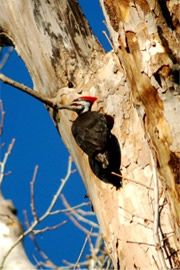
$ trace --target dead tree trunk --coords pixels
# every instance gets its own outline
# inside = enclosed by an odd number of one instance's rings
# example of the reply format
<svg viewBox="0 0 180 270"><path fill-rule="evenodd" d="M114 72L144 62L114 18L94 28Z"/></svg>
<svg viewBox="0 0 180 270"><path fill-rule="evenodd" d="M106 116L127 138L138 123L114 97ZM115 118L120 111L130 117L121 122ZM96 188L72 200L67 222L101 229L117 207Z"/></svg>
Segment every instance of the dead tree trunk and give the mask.
<svg viewBox="0 0 180 270"><path fill-rule="evenodd" d="M115 121L113 132L118 139L121 147L121 172L123 176L121 189L117 190L110 184L102 182L94 175L89 167L87 157L75 143L70 130L71 124L74 114L67 112L56 112L51 108L47 108L79 170L93 205L110 255L116 268L129 269L137 268L142 269L162 269L180 267L179 235L180 231L180 196L179 192L180 180L180 127L179 123L180 107L178 81L178 52L179 46L178 39L178 15L172 1L167 2L169 11L162 1L114 1L108 0L100 1L102 6L113 43L113 51L106 54L92 33L76 1L70 0L53 1L35 0L7 0L0 3L0 36L1 43L13 43L18 53L24 61L31 75L36 90L57 104L65 104L80 95L92 95L98 97L97 109L113 116Z"/></svg>
<svg viewBox="0 0 180 270"><path fill-rule="evenodd" d="M10 249L16 241L21 234L22 236L23 230L22 225L21 225L16 216L16 211L12 204L12 202L4 199L1 193L0 194L0 265ZM23 244L21 241L14 250L12 250L6 260L4 265L3 270L9 270L16 269L20 270L27 269L34 270L35 268L28 259L24 250ZM2 269L1 266L0 269Z"/></svg>

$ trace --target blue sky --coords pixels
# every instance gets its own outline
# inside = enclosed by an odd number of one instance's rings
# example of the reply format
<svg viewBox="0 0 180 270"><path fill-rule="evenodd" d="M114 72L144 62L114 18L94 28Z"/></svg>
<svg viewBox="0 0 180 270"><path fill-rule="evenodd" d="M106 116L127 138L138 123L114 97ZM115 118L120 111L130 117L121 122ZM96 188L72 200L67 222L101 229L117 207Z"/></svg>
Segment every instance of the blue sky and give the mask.
<svg viewBox="0 0 180 270"><path fill-rule="evenodd" d="M10 175L5 178L3 185L3 194L7 199L11 199L18 211L18 216L23 224L25 219L23 212L26 209L31 223L32 217L30 206L30 182L32 178L35 166L39 165L38 173L35 186L35 201L38 214L41 215L45 211L58 187L60 181L66 174L69 155L67 150L63 144L54 125L43 104L29 96L11 87L0 82L0 92L6 114L3 134L0 142L6 144L1 151L1 159L13 137L16 141L12 153L8 160L5 172L12 171ZM59 223L65 219L68 220L67 224L54 231L50 231L37 236L37 241L39 245L53 263L57 265L63 265L62 260L65 259L72 262L76 261L85 239L86 235L73 225L67 216L61 215L49 218L38 227L41 228ZM104 20L98 0L81 0L80 3L87 18L95 34L106 50L110 49L108 42L102 33L106 29L103 20ZM32 88L32 82L27 70L24 65L23 61L17 56L16 52L13 52L5 66L1 72L9 77ZM71 206L87 201L89 200L84 198L86 191L77 171L70 179L63 192ZM31 240L28 236L25 240L25 247L29 258L34 264L33 253L39 259L43 260L37 253ZM61 200L58 200L56 209L62 208ZM83 255L88 254L88 244ZM2 53L7 53L5 48Z"/></svg>

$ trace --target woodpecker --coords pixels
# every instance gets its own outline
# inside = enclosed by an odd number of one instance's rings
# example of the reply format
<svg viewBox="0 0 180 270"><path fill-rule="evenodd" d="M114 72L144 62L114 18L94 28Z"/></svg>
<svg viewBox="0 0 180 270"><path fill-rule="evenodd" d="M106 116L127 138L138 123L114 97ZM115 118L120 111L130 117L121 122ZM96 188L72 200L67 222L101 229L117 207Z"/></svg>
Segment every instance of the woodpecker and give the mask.
<svg viewBox="0 0 180 270"><path fill-rule="evenodd" d="M110 172L113 167L117 173L117 168L114 167L112 158L111 147L114 153L114 140L115 136L110 132L114 124L114 120L111 116L102 114L96 111L91 111L92 105L98 99L95 97L87 96L83 96L79 98L74 100L73 100L71 104L58 107L60 109L65 109L70 110L76 112L78 116L75 121L74 120L71 129L72 133L76 142L83 151L88 155L89 161L91 168L96 175L103 180L110 177ZM118 168L119 164L116 158L115 164ZM115 185L119 187L120 178ZM108 179L105 180L107 183ZM118 170L119 173L119 167Z"/></svg>

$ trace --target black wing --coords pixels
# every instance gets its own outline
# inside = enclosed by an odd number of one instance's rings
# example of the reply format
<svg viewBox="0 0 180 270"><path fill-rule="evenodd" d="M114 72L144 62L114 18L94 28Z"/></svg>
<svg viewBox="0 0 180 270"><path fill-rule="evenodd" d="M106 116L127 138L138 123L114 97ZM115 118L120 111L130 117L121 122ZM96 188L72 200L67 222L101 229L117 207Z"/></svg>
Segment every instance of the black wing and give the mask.
<svg viewBox="0 0 180 270"><path fill-rule="evenodd" d="M108 139L110 135L110 129L113 126L109 127L109 125L107 119L104 115L97 112L86 112L84 113L79 115L72 125L72 133L77 143L84 152L89 156L93 156L95 153L104 152L106 148Z"/></svg>

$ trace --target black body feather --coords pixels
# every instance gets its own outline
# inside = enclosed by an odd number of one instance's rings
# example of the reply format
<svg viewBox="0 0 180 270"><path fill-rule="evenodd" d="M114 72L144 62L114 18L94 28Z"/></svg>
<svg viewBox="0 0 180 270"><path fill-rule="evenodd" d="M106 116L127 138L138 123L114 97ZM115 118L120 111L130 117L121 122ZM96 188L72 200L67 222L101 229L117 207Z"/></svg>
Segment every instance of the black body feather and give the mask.
<svg viewBox="0 0 180 270"><path fill-rule="evenodd" d="M106 149L107 145L107 143L111 135L111 130L113 126L112 123L109 123L105 115L101 114L98 112L93 112L89 111L79 115L72 125L72 133L77 143L84 152L90 157L92 157L98 153L104 153Z"/></svg>

